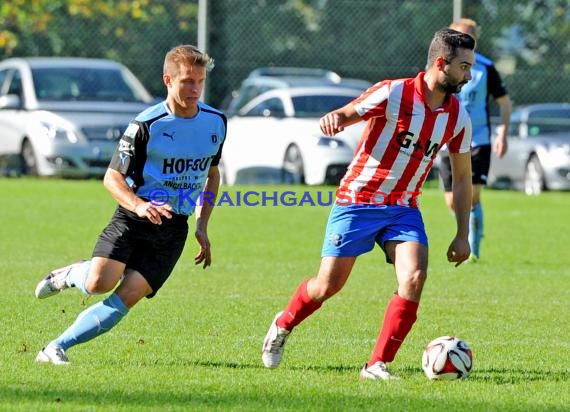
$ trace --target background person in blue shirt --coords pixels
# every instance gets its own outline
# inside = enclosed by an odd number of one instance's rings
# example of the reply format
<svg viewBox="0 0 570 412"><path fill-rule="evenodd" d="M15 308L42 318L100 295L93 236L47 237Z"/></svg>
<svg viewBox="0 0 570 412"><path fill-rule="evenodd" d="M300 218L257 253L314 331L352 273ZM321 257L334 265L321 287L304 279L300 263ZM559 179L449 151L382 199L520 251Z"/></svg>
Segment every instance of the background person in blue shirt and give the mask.
<svg viewBox="0 0 570 412"><path fill-rule="evenodd" d="M470 224L469 241L471 249L470 261L476 261L480 256L480 247L483 234L483 208L481 200L481 192L487 181L491 158L492 149L500 159L506 153L508 129L512 110L512 104L504 84L492 61L475 50L475 64L471 69L472 78L461 90L457 96L470 115L473 129L472 146L472 161L473 185L472 208L470 215ZM454 209L451 166L447 151L441 151L440 174L445 192L446 205L452 210ZM474 20L463 18L451 24L449 28L471 35L477 41L480 35L481 29ZM491 138L493 133L490 121L490 103L493 99L499 107L500 115L500 124L493 142Z"/></svg>
<svg viewBox="0 0 570 412"><path fill-rule="evenodd" d="M144 297L152 298L168 278L182 253L188 232L188 217L195 212L196 220L195 236L200 248L194 262L205 268L211 264L210 244L207 232L208 222L215 202L199 202L199 194L205 192L217 194L220 182L218 166L226 133L226 117L219 111L199 101L205 83L207 72L213 68L212 58L190 45L181 45L170 50L165 56L163 80L167 90L166 100L142 112L129 124L120 141L104 178L104 186L118 202L118 206L108 225L100 235L90 260L73 264L54 271L37 285L35 293L41 299L52 296L69 287L76 287L89 296L114 291L109 297L85 309L70 327L38 353L36 360L60 365L69 363L66 350L73 346L90 340L110 330Z"/></svg>

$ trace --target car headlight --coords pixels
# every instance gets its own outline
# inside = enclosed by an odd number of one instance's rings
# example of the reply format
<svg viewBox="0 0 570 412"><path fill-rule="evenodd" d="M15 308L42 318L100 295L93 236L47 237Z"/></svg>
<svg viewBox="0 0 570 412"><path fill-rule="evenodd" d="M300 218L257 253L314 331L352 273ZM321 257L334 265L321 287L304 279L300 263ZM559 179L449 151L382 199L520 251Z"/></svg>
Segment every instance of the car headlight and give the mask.
<svg viewBox="0 0 570 412"><path fill-rule="evenodd" d="M76 143L78 140L77 136L74 131L64 129L50 123L42 122L41 124L42 132L48 139L53 140L58 140L67 139L71 143Z"/></svg>
<svg viewBox="0 0 570 412"><path fill-rule="evenodd" d="M322 136L318 138L317 143L318 146L325 146L334 149L346 146L346 143L339 139L325 136Z"/></svg>

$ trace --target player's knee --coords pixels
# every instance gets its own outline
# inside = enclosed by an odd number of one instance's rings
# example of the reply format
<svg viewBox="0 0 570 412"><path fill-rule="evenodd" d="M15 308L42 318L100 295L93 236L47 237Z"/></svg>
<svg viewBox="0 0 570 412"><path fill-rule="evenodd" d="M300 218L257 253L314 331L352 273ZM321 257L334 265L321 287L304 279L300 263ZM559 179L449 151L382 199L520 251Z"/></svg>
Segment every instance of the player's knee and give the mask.
<svg viewBox="0 0 570 412"><path fill-rule="evenodd" d="M100 294L108 292L112 290L115 286L117 282L108 279L98 274L90 274L87 278L85 282L85 289L91 294Z"/></svg>
<svg viewBox="0 0 570 412"><path fill-rule="evenodd" d="M424 284L427 279L427 272L424 270L419 270L419 269L415 271L409 276L409 282L412 286L416 288L418 287L422 288Z"/></svg>
<svg viewBox="0 0 570 412"><path fill-rule="evenodd" d="M408 274L400 284L398 290L398 294L403 297L415 301L419 301L423 287L427 278L427 272L423 270L417 270Z"/></svg>
<svg viewBox="0 0 570 412"><path fill-rule="evenodd" d="M308 289L309 297L313 300L317 302L323 302L337 293L341 290L343 285L339 283L327 281L323 281L317 278L314 278L309 288Z"/></svg>
<svg viewBox="0 0 570 412"><path fill-rule="evenodd" d="M123 280L116 290L117 294L129 309L133 307L139 301L153 292L152 288L144 277L136 271L128 270Z"/></svg>

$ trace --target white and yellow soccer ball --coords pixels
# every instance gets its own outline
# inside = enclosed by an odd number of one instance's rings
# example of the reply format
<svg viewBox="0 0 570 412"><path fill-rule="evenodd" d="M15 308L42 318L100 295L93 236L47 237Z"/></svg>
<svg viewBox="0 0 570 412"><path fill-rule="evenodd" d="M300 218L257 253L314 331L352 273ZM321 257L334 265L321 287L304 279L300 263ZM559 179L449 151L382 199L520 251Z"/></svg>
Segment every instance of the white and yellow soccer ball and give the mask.
<svg viewBox="0 0 570 412"><path fill-rule="evenodd" d="M425 375L431 380L447 380L464 379L468 377L472 371L473 359L472 351L467 343L457 337L449 336L442 336L431 341L426 347L422 356L422 365Z"/></svg>

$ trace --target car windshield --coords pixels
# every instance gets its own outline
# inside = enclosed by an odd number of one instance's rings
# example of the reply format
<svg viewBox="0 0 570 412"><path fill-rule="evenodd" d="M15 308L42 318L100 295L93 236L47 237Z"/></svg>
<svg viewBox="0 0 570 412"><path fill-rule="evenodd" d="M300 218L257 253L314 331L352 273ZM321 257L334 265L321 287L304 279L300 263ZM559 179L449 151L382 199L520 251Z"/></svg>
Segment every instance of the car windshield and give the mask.
<svg viewBox="0 0 570 412"><path fill-rule="evenodd" d="M37 68L32 70L32 75L38 101L86 101L143 102L143 98L129 80L120 70L111 68L89 68L70 67L66 68Z"/></svg>
<svg viewBox="0 0 570 412"><path fill-rule="evenodd" d="M339 108L345 105L357 97L357 93L353 96L341 95L306 95L294 96L292 99L295 112L295 117L304 118L308 118L319 117L331 111Z"/></svg>
<svg viewBox="0 0 570 412"><path fill-rule="evenodd" d="M529 115L528 126L528 136L534 136L546 133L566 132L570 132L570 108L568 109L563 109L543 110L534 112Z"/></svg>

